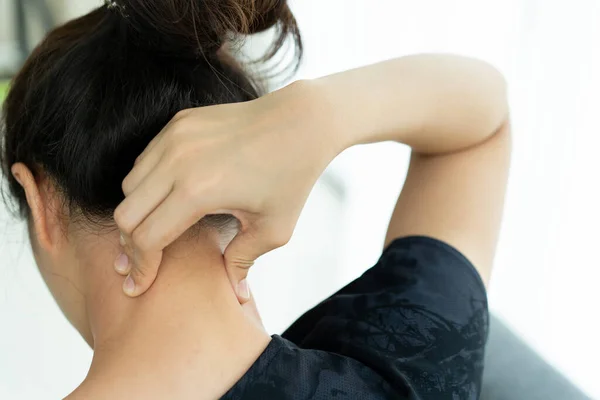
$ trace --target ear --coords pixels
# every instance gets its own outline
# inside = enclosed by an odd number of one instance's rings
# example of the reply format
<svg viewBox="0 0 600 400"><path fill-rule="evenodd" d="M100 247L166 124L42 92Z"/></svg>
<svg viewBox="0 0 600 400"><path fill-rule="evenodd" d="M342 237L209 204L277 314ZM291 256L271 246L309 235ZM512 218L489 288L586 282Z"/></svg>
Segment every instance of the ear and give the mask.
<svg viewBox="0 0 600 400"><path fill-rule="evenodd" d="M43 195L31 171L24 163L16 163L11 167L11 171L14 177L23 188L25 192L28 205L31 211L31 223L34 229L39 246L46 251L51 252L55 246L57 237L53 235L57 219L51 214L49 204L50 199Z"/></svg>

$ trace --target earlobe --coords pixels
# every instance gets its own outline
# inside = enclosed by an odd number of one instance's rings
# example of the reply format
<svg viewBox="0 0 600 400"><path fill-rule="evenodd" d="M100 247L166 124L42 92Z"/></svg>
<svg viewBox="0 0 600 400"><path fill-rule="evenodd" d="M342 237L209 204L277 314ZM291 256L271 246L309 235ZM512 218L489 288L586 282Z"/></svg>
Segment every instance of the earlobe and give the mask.
<svg viewBox="0 0 600 400"><path fill-rule="evenodd" d="M31 224L34 229L39 245L46 251L51 251L54 243L50 234L48 217L46 204L41 194L37 183L30 169L24 163L16 163L11 167L11 171L14 177L23 188L25 192L28 205L31 211Z"/></svg>

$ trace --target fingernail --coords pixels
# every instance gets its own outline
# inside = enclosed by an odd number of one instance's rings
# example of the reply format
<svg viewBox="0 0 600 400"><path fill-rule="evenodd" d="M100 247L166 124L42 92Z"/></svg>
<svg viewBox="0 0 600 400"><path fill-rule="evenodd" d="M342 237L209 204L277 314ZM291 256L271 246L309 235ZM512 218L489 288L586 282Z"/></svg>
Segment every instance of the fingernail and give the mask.
<svg viewBox="0 0 600 400"><path fill-rule="evenodd" d="M116 259L114 265L115 269L119 272L122 273L128 272L127 271L129 267L129 260L127 255L123 253L121 253Z"/></svg>
<svg viewBox="0 0 600 400"><path fill-rule="evenodd" d="M238 291L238 295L244 299L249 299L250 297L250 293L249 286L247 282L247 279L243 279L243 280L239 282L237 287Z"/></svg>
<svg viewBox="0 0 600 400"><path fill-rule="evenodd" d="M126 244L126 243L123 233L120 233L120 245L124 247Z"/></svg>
<svg viewBox="0 0 600 400"><path fill-rule="evenodd" d="M128 295L131 296L133 296L135 289L135 283L131 275L129 275L124 282L123 287L124 292Z"/></svg>

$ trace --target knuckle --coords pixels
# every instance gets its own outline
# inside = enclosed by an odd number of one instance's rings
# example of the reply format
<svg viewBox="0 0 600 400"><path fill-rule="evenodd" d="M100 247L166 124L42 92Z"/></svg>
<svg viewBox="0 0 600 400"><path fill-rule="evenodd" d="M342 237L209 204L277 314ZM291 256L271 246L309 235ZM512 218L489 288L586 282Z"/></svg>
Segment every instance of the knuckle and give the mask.
<svg viewBox="0 0 600 400"><path fill-rule="evenodd" d="M121 231L126 234L131 234L133 228L130 224L127 217L127 210L123 207L116 207L114 214L114 218L115 222Z"/></svg>
<svg viewBox="0 0 600 400"><path fill-rule="evenodd" d="M167 138L174 140L186 134L187 130L187 125L186 120L182 117L178 118L180 119L175 120L171 128L168 132Z"/></svg>
<svg viewBox="0 0 600 400"><path fill-rule="evenodd" d="M131 179L128 174L128 176L123 179L121 187L123 192L126 196L131 193L132 189L132 186Z"/></svg>
<svg viewBox="0 0 600 400"><path fill-rule="evenodd" d="M146 279L149 275L149 271L145 268L141 266L138 266L132 271L136 285L140 285L145 283Z"/></svg>
<svg viewBox="0 0 600 400"><path fill-rule="evenodd" d="M269 236L269 243L272 247L276 248L281 247L287 244L291 238L291 234L289 234L285 231L278 231L276 230L271 232Z"/></svg>
<svg viewBox="0 0 600 400"><path fill-rule="evenodd" d="M131 272L134 276L134 280L136 283L141 282L140 288L143 289L147 288L152 285L158 274L160 263L160 259L155 259L147 257L147 255L137 253L135 259L135 266Z"/></svg>
<svg viewBox="0 0 600 400"><path fill-rule="evenodd" d="M180 194L182 198L183 201L190 202L194 201L197 199L199 190L197 185L187 182L189 183L183 183L180 188Z"/></svg>
<svg viewBox="0 0 600 400"><path fill-rule="evenodd" d="M251 260L235 256L227 260L227 264L232 268L244 270L249 270L254 264L254 260Z"/></svg>
<svg viewBox="0 0 600 400"><path fill-rule="evenodd" d="M180 142L174 141L166 145L165 154L166 159L165 160L168 165L172 166L178 162L176 161L182 160L185 156L188 150L183 146L182 146Z"/></svg>
<svg viewBox="0 0 600 400"><path fill-rule="evenodd" d="M179 121L182 119L183 119L189 115L190 111L189 109L185 109L177 112L173 118L174 121Z"/></svg>

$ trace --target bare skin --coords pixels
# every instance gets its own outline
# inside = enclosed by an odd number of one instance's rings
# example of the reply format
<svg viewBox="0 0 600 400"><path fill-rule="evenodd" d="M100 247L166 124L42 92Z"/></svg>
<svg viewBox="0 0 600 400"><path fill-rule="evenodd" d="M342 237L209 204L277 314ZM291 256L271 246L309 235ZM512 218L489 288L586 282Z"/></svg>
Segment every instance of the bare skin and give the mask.
<svg viewBox="0 0 600 400"><path fill-rule="evenodd" d="M253 300L240 305L230 286L221 250L221 235L213 229L203 229L196 233L186 233L165 250L159 276L152 288L143 296L133 298L123 295L120 276L105 266L119 253L119 232L103 233L86 231L66 221L59 207L60 201L50 183L44 177L36 181L28 168L22 164L14 164L12 171L26 191L31 212L30 233L34 256L43 278L66 317L95 351L87 377L67 399L71 400L117 399L214 399L220 397L239 380L270 342L270 337L263 328Z"/></svg>
<svg viewBox="0 0 600 400"><path fill-rule="evenodd" d="M413 151L409 176L391 224L388 239L403 234L429 234L453 244L475 261L483 277L488 278L500 223L510 155L510 137L505 83L501 75L489 65L472 59L449 55L418 55L393 60L311 81L300 82L249 103L187 110L178 114L149 145L122 184L126 198L115 212L115 219L125 238L127 261L118 272L128 276L123 287L128 296L137 296L145 292L155 279L162 256L162 250L206 214L229 213L240 219L242 229L224 253L230 279L242 303L247 297L246 274L257 257L288 242L310 190L327 164L339 153L352 145L391 140L409 145Z"/></svg>
<svg viewBox="0 0 600 400"><path fill-rule="evenodd" d="M35 257L45 281L68 319L94 349L94 359L88 377L68 399L189 399L212 399L220 397L244 374L269 343L244 279L255 258L288 241L310 190L328 163L341 151L356 144L393 140L408 144L413 150L410 171L389 226L386 242L405 235L428 235L452 244L474 263L485 281L489 277L500 224L510 156L510 132L505 82L497 71L485 63L461 57L442 55L423 55L398 59L311 81L300 82L252 102L182 111L151 143L123 183L126 199L115 212L115 219L125 239L122 247L118 230L109 233L82 231L65 219L59 195L42 173L37 181L24 164L16 163L11 170L25 190L31 212L30 230ZM205 215L224 212L236 215L243 227L223 253L221 232L204 228L195 236L189 228ZM135 286L123 286L123 278L107 268L124 250L129 260L120 272L131 276Z"/></svg>

